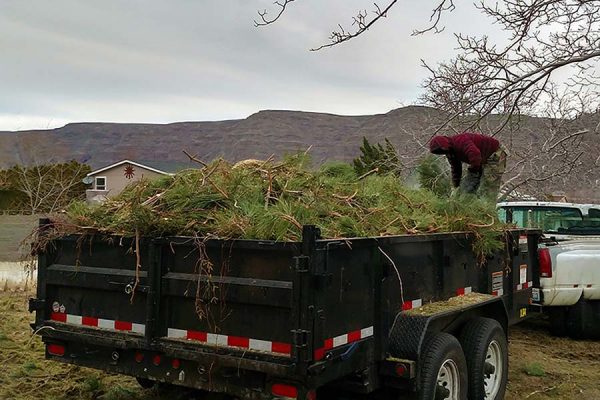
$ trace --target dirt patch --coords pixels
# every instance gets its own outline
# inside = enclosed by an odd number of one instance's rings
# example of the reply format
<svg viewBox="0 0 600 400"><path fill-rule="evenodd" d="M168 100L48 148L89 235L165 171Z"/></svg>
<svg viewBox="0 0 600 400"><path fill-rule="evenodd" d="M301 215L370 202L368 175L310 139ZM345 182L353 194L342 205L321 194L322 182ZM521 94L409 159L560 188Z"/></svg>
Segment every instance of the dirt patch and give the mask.
<svg viewBox="0 0 600 400"><path fill-rule="evenodd" d="M524 323L513 328L510 334L510 370L508 392L505 400L529 399L533 400L548 399L600 399L600 341L578 341L567 338L561 338L549 336L546 322L541 319L537 319Z"/></svg>

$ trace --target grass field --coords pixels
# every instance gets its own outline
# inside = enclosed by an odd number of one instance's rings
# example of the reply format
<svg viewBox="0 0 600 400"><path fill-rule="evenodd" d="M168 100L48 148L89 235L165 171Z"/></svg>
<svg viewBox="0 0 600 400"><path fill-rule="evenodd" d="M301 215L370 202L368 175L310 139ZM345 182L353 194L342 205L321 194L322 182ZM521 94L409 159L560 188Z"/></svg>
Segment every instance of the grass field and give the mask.
<svg viewBox="0 0 600 400"><path fill-rule="evenodd" d="M33 230L36 226L40 217L36 215L0 215L0 261L19 261L22 257L24 249L21 248L21 243Z"/></svg>
<svg viewBox="0 0 600 400"><path fill-rule="evenodd" d="M28 294L21 292L0 292L0 363L4 366L0 370L0 399L30 400L37 399L72 400L79 399L122 400L212 399L218 396L203 397L193 393L162 392L141 389L133 378L111 375L93 370L47 361L43 358L44 348L38 336L32 336L28 325L33 317L26 311ZM510 380L506 400L529 399L533 400L552 399L557 400L586 399L600 399L600 342L575 341L564 338L555 338L547 335L543 321L535 321L513 328L510 337Z"/></svg>

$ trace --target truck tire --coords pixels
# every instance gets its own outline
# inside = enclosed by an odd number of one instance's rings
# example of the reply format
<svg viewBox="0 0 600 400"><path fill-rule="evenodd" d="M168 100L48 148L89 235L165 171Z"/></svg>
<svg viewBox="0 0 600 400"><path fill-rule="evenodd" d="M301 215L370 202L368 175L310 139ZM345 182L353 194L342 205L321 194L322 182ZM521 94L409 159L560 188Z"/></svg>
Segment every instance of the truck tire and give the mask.
<svg viewBox="0 0 600 400"><path fill-rule="evenodd" d="M488 318L476 318L465 325L461 332L460 339L467 362L468 369L469 395L469 400L499 400L504 399L508 376L508 344L503 328L496 320Z"/></svg>
<svg viewBox="0 0 600 400"><path fill-rule="evenodd" d="M594 310L592 305L588 300L580 299L577 303L569 308L566 320L566 329L569 337L576 340L593 338L594 334L594 326L596 323L594 320Z"/></svg>
<svg viewBox="0 0 600 400"><path fill-rule="evenodd" d="M459 342L455 337L447 333L438 333L427 342L422 352L418 399L421 400L467 400L468 381L466 360Z"/></svg>
<svg viewBox="0 0 600 400"><path fill-rule="evenodd" d="M550 326L549 325L550 332L553 336L562 337L567 336L567 329L566 324L568 311L568 307L548 307L546 308Z"/></svg>

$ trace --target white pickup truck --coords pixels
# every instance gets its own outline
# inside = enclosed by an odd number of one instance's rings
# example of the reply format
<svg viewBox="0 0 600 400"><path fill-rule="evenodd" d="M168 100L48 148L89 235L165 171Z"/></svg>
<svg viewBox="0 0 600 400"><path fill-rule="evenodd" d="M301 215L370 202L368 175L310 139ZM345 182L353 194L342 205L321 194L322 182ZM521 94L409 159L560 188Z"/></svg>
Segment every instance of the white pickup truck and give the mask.
<svg viewBox="0 0 600 400"><path fill-rule="evenodd" d="M543 306L544 312L549 316L552 332L557 335L568 335L574 338L589 338L600 337L600 205L553 202L520 201L498 203L498 210L501 220L515 224L520 227L541 229L544 234L538 249L540 288L534 288L534 299Z"/></svg>

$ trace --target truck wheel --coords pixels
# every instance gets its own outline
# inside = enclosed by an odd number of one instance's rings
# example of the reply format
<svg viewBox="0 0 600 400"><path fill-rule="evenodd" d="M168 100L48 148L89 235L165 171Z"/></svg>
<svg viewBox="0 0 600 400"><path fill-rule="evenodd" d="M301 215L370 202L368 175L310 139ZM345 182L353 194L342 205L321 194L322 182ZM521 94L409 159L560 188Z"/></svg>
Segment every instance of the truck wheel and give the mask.
<svg viewBox="0 0 600 400"><path fill-rule="evenodd" d="M508 375L508 346L506 336L502 327L496 320L487 318L477 318L467 323L461 332L460 339L468 365L469 399L474 400L499 400L504 399Z"/></svg>
<svg viewBox="0 0 600 400"><path fill-rule="evenodd" d="M550 327L550 333L554 336L561 337L566 336L567 332L566 323L566 319L568 311L568 307L548 307L546 308L549 319Z"/></svg>
<svg viewBox="0 0 600 400"><path fill-rule="evenodd" d="M427 342L422 353L422 359L420 375L420 388L418 395L418 400L467 400L467 364L460 344L454 336L446 333L438 333Z"/></svg>
<svg viewBox="0 0 600 400"><path fill-rule="evenodd" d="M589 338L589 331L590 319L594 314L590 311L590 307L587 301L580 299L577 303L569 308L566 319L566 330L570 338L577 340Z"/></svg>

